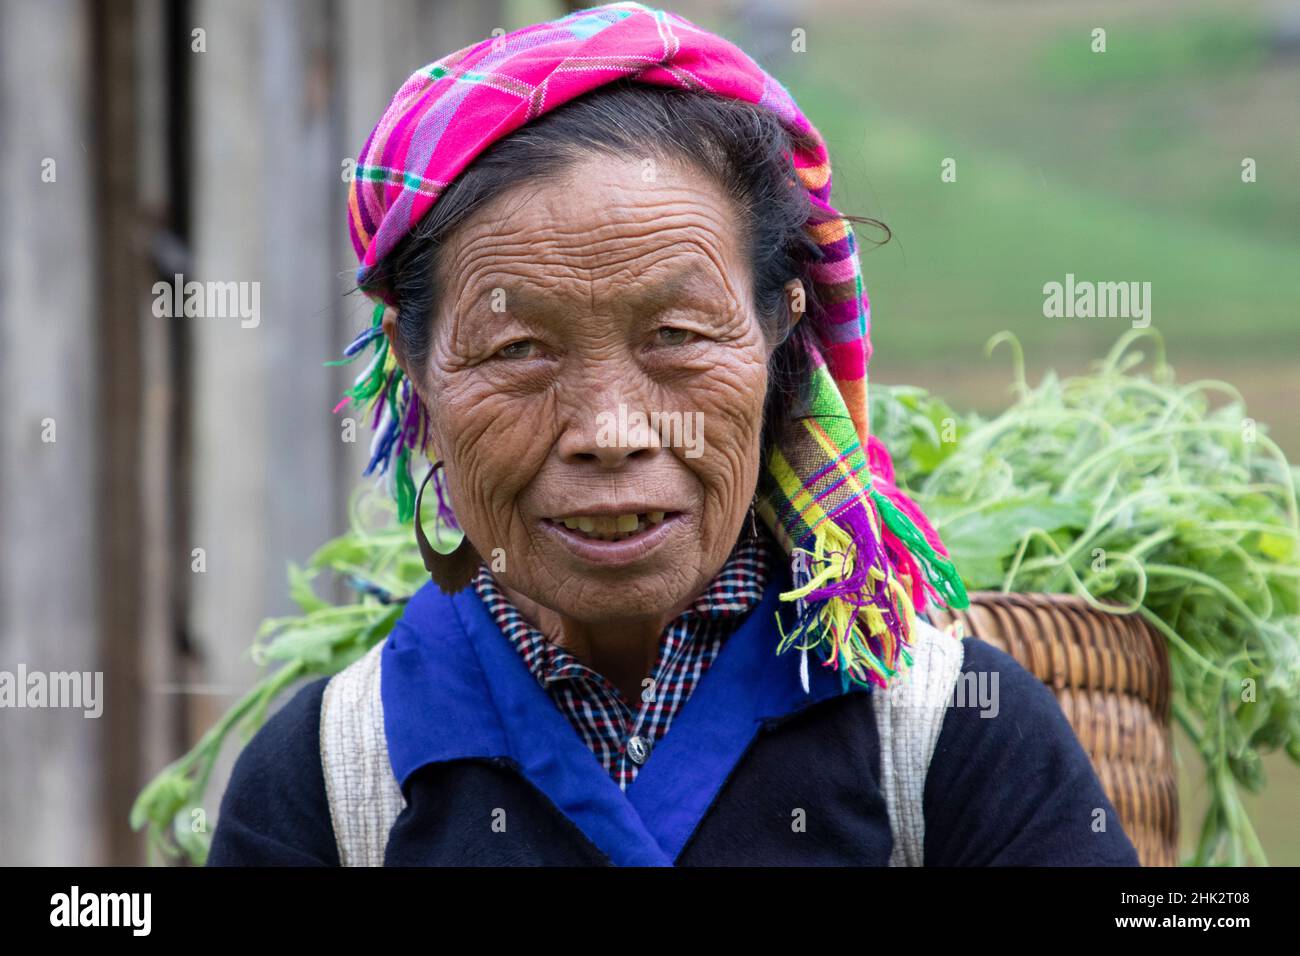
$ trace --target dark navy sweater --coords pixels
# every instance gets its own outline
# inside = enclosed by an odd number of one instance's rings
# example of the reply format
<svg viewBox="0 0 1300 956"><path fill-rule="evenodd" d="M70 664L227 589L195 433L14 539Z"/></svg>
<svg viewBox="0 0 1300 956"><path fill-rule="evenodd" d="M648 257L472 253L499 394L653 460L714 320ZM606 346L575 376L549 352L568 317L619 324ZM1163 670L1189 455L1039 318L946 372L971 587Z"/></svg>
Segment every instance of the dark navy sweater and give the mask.
<svg viewBox="0 0 1300 956"><path fill-rule="evenodd" d="M470 588L448 599L428 586L414 598L383 651L383 697L390 758L407 803L388 839L384 863L394 865L886 865L893 843L879 778L880 749L869 690L844 688L828 669L814 668L811 695L798 684L796 654L774 655L777 579L763 602L729 640L627 792L620 791L523 665ZM977 706L948 707L924 788L925 864L942 866L1037 865L1135 866L1137 857L1081 746L1049 690L1008 655L974 638L965 638L963 671L998 687L996 717ZM208 865L339 865L320 758L319 716L326 678L307 684L259 730L238 759L220 809Z"/></svg>

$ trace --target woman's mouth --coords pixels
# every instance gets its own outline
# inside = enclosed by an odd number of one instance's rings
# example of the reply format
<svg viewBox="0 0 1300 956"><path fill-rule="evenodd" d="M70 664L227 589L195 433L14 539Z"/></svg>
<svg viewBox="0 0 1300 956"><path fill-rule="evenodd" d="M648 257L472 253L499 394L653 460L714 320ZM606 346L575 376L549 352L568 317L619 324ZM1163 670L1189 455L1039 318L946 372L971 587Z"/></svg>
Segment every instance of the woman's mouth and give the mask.
<svg viewBox="0 0 1300 956"><path fill-rule="evenodd" d="M543 518L541 523L544 529L565 545L568 550L586 562L601 565L623 565L639 560L663 543L686 517L683 512L649 510L616 514L573 514L552 518Z"/></svg>
<svg viewBox="0 0 1300 956"><path fill-rule="evenodd" d="M585 538L596 541L619 541L634 537L647 531L650 527L663 523L670 513L662 511L650 511L615 515L578 515L552 519L547 519Z"/></svg>

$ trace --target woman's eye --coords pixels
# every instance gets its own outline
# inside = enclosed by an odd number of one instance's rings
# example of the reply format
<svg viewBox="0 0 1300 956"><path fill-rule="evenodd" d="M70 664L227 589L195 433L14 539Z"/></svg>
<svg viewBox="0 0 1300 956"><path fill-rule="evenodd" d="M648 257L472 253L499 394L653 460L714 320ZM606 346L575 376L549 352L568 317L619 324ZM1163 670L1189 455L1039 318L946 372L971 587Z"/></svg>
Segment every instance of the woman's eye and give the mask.
<svg viewBox="0 0 1300 956"><path fill-rule="evenodd" d="M668 346L673 346L686 344L692 339L693 333L685 329L670 327L661 327L658 331L658 344Z"/></svg>
<svg viewBox="0 0 1300 956"><path fill-rule="evenodd" d="M534 343L530 340L520 340L510 343L497 351L497 355L506 359L523 359L531 356Z"/></svg>

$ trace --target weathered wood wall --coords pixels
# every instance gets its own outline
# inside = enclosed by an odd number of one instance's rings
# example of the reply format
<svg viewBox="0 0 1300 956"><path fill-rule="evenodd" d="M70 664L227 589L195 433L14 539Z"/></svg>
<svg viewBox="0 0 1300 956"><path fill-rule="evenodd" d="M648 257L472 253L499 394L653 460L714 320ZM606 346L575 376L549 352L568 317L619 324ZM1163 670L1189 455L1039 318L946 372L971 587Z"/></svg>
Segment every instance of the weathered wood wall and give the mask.
<svg viewBox="0 0 1300 956"><path fill-rule="evenodd" d="M0 262L0 441L4 466L0 504L0 669L103 670L107 705L99 721L66 711L0 711L0 863L142 863L144 842L126 826L126 814L140 786L199 736L256 677L247 650L262 619L289 611L285 570L343 527L346 502L364 463L366 428L348 445L331 410L350 374L323 366L369 318L364 300L347 296L355 265L346 230L344 170L397 87L414 69L507 23L500 2L412 0L359 4L330 0L107 0L100 2L14 0L0 6L0 156L8 173L0 187L16 241ZM259 311L255 327L236 314L171 319L154 315L152 283L177 273L198 282L256 283ZM212 781L207 807L211 820L229 772L229 757ZM42 159L57 161L57 182L41 183ZM55 420L57 441L40 440L45 419Z"/></svg>

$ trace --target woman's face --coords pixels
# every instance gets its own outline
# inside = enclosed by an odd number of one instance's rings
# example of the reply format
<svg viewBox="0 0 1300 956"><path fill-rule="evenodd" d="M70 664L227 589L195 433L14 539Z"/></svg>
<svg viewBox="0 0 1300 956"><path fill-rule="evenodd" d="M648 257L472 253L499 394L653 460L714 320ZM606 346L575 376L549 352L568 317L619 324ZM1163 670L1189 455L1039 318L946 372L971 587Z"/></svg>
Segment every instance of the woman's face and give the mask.
<svg viewBox="0 0 1300 956"><path fill-rule="evenodd" d="M761 461L760 435L769 348L753 306L750 276L731 203L707 176L688 164L659 161L652 164L593 156L556 183L525 186L500 196L457 230L443 250L439 286L444 292L436 315L429 364L413 376L430 415L432 448L444 459L452 508L469 539L504 584L562 615L586 622L654 617L685 608L722 566L745 524Z"/></svg>

